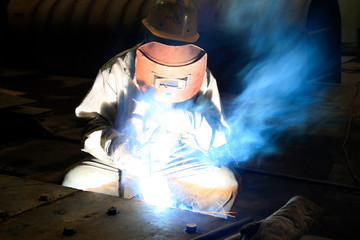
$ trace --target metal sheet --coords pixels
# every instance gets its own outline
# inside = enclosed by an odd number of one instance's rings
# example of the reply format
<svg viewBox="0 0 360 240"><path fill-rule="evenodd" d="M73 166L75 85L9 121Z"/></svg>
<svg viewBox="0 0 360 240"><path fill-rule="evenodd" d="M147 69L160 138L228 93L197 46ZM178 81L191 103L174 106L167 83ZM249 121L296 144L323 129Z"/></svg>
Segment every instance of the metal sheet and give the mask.
<svg viewBox="0 0 360 240"><path fill-rule="evenodd" d="M51 135L63 138L68 139L79 141L79 144L82 137L81 130L77 128L75 116L73 115L55 116L57 115L48 115L36 119L41 126L48 131Z"/></svg>
<svg viewBox="0 0 360 240"><path fill-rule="evenodd" d="M13 110L13 112L22 114L26 115L35 116L40 115L51 112L52 111L51 109L35 107L21 106L20 105L17 109Z"/></svg>
<svg viewBox="0 0 360 240"><path fill-rule="evenodd" d="M39 201L40 196L43 194L46 194L51 198L51 202L75 192L79 190L67 188L57 185L51 184L25 179L4 175L0 175L0 194L1 198L0 205L0 210L4 211L10 217L24 212L42 205L48 201ZM1 236L0 239L4 239Z"/></svg>
<svg viewBox="0 0 360 240"><path fill-rule="evenodd" d="M18 96L15 96L1 92L0 93L0 109L5 108L27 104L32 103L37 101L31 99Z"/></svg>
<svg viewBox="0 0 360 240"><path fill-rule="evenodd" d="M0 224L0 239L62 239L66 237L62 235L64 227L73 227L76 232L71 238L74 239L185 239L190 239L210 231L230 224L231 222L227 220L191 212L174 209L159 209L155 207L139 201L118 198L97 193L85 192L79 191L68 197L60 199L50 204L43 205ZM192 234L185 233L186 223L196 223L198 227L198 233ZM115 216L106 215L107 209L113 206L119 209L119 214ZM29 193L36 189L39 182L35 186L33 182L19 192L25 191ZM1 195L9 197L9 193L0 188ZM25 194L21 194L24 201L29 201ZM10 196L16 196L13 192ZM51 189L55 186L51 184Z"/></svg>
<svg viewBox="0 0 360 240"><path fill-rule="evenodd" d="M27 94L24 92L16 91L8 89L0 88L0 93L3 93L15 96L19 96Z"/></svg>

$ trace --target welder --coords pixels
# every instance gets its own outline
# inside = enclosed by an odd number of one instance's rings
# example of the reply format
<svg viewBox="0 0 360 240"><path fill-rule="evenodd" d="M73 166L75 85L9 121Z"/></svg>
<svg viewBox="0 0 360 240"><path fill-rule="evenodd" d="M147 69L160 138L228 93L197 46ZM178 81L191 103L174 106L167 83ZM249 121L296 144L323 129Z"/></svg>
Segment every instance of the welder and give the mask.
<svg viewBox="0 0 360 240"><path fill-rule="evenodd" d="M219 159L214 158L216 150L226 145L226 138L230 134L230 130L224 119L216 80L207 68L207 55L205 51L194 44L198 39L196 8L190 0L160 0L155 3L148 16L142 21L147 30L144 41L133 48L116 55L101 68L90 91L82 102L76 109L76 116L88 122L83 142L84 150L94 157L74 167L65 175L63 186L119 196L119 186L124 187L122 193L125 198L142 198L148 188L160 198L165 191L170 194L173 206L208 213L224 213L230 211L237 193L238 184L232 172L228 167L215 164ZM166 190L162 188L163 184L165 180Z"/></svg>

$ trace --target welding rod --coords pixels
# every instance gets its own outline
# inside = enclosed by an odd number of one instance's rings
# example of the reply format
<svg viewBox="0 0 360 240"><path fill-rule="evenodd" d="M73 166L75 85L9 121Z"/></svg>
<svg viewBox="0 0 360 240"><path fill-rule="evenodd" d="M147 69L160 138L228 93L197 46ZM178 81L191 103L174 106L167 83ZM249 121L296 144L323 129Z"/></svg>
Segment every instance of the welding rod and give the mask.
<svg viewBox="0 0 360 240"><path fill-rule="evenodd" d="M200 240L213 239L224 238L225 236L229 236L229 235L240 231L241 227L244 226L244 225L254 221L254 220L250 218L246 218L246 219L241 220L228 225L215 230L209 232L199 236L192 239L190 240Z"/></svg>

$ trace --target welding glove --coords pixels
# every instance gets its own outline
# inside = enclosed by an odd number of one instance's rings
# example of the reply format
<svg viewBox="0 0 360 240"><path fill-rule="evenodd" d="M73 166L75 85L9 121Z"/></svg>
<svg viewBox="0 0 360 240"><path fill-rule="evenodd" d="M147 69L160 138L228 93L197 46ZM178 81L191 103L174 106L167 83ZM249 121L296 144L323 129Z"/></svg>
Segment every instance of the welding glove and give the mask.
<svg viewBox="0 0 360 240"><path fill-rule="evenodd" d="M146 159L150 159L153 163L157 162L159 164L168 162L171 157L174 153L179 151L179 146L181 142L194 127L191 124L191 120L188 112L181 109L170 108L166 108L159 106L150 106L145 102L139 102L135 101L135 106L132 117L130 118L128 126L129 126L130 134L129 133L131 151L134 156L146 156Z"/></svg>
<svg viewBox="0 0 360 240"><path fill-rule="evenodd" d="M119 144L115 149L114 148L110 154L110 157L115 167L123 171L130 172L128 173L137 172L140 174L141 166L142 162L141 159L136 157L132 156L129 150L129 147L127 143Z"/></svg>
<svg viewBox="0 0 360 240"><path fill-rule="evenodd" d="M113 162L117 167L129 173L136 171L137 175L143 169L149 167L152 171L154 170L163 168L169 159L170 155L175 151L174 147L178 144L180 137L175 131L179 131L179 128L173 127L168 128L166 125L179 118L168 114L174 111L152 106L147 102L134 100L134 109L127 123L124 132L126 136L126 140L120 138L117 144L117 138L112 141L109 155L110 155Z"/></svg>
<svg viewBox="0 0 360 240"><path fill-rule="evenodd" d="M296 196L291 199L285 205L270 216L265 219L247 224L240 229L241 240L298 240L306 232L310 230L312 224L319 218L323 211L316 204L305 198L300 196Z"/></svg>

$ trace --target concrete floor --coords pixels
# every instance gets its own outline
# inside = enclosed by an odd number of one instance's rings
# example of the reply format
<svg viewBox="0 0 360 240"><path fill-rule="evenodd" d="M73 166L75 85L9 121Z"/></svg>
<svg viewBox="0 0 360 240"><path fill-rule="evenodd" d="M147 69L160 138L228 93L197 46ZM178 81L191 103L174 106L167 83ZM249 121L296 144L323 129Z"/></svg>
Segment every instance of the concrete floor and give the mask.
<svg viewBox="0 0 360 240"><path fill-rule="evenodd" d="M324 84L328 90L322 105L316 110L327 115L317 127L317 131L307 132L301 138L294 140L280 151L267 157L256 159L241 165L236 171L241 182L241 188L234 205L233 209L237 220L245 217L264 218L282 206L293 196L302 195L315 202L325 210L319 223L314 226L309 234L330 239L357 239L360 233L358 217L360 213L360 188L355 186L347 165L342 147L347 137L346 147L351 165L355 173L360 177L360 98L354 98L357 93L357 84L360 79L360 62L353 60L347 62L344 57L342 80L342 84ZM0 88L16 91L11 97L1 92L1 120L0 128L2 135L0 142L0 173L50 183L60 184L66 169L88 155L80 151L81 129L77 128L74 110L91 86L94 79L55 75L32 70L1 68L1 77ZM352 118L351 125L347 125L351 113Z"/></svg>

